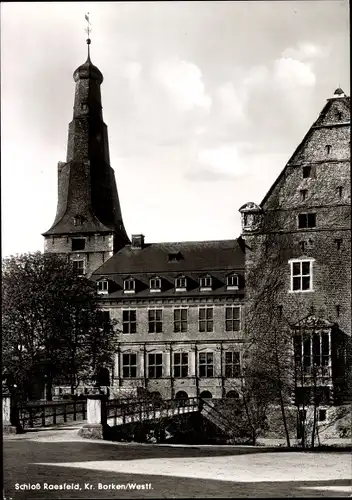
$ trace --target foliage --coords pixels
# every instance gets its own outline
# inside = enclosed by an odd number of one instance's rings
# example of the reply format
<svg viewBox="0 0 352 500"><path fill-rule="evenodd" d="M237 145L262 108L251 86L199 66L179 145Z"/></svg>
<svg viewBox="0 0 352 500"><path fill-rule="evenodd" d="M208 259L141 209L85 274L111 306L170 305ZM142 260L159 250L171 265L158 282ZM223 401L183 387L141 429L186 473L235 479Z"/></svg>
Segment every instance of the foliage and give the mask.
<svg viewBox="0 0 352 500"><path fill-rule="evenodd" d="M65 380L69 382L72 392L80 381L91 381L96 374L98 367L110 365L114 347L114 323L107 319L103 321L96 297L95 287L87 278L78 276L68 258L55 254L43 254L38 252L8 257L3 260L2 273L2 347L3 378L6 377L9 388L16 384L25 397L32 398L34 381L45 381L50 394L50 387L55 380Z"/></svg>

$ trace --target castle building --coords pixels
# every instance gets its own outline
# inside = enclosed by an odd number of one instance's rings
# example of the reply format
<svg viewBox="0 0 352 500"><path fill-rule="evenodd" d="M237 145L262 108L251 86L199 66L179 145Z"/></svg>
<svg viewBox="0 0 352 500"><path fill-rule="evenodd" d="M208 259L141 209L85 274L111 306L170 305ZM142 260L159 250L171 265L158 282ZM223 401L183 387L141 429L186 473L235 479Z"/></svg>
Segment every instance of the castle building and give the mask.
<svg viewBox="0 0 352 500"><path fill-rule="evenodd" d="M103 121L100 89L103 79L101 72L92 64L88 53L88 60L74 72L75 94L73 119L69 126L66 162L58 164L58 207L54 224L44 235L46 252L65 253L72 260L78 272L86 275L96 282L102 309L119 322L118 346L110 373L111 393L145 390L165 398L201 396L218 398L239 396L245 343L245 307L257 294L256 283L249 277L260 261L262 269L271 270L265 252L270 252L271 244L267 238L275 235L284 250L280 270L281 283L275 304L285 316L291 315L292 330L300 332L300 321L320 323L319 340L315 337L308 341L297 333L296 356L308 363L308 355L318 360L317 347L319 343L319 362L325 367L324 384L333 388L335 375L331 370L335 337L350 335L350 194L349 187L350 151L350 122L349 99L339 88L327 103L316 121L260 205L249 203L240 209L242 220L242 235L231 240L154 243L145 242L143 234L132 235L130 242L124 227L113 171L110 165L107 128ZM344 355L342 351L334 354L340 367Z"/></svg>

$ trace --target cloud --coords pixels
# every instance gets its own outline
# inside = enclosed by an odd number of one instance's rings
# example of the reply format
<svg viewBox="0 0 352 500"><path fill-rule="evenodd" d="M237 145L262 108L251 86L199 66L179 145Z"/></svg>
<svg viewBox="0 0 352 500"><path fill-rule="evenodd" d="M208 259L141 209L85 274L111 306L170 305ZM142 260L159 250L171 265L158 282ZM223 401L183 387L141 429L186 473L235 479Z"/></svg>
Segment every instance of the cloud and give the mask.
<svg viewBox="0 0 352 500"><path fill-rule="evenodd" d="M302 87L313 87L316 82L316 78L309 64L287 57L281 57L275 61L273 73L273 82L277 87L292 88L299 86Z"/></svg>
<svg viewBox="0 0 352 500"><path fill-rule="evenodd" d="M207 169L217 173L234 176L235 175L241 175L245 171L238 146L235 143L230 145L224 145L217 148L200 150L198 153L198 163L207 167Z"/></svg>
<svg viewBox="0 0 352 500"><path fill-rule="evenodd" d="M162 85L173 99L177 106L186 111L198 107L208 110L210 109L212 102L211 98L205 93L205 87L201 70L195 64L185 61L177 60L164 61L157 64L154 68L153 75L157 82Z"/></svg>
<svg viewBox="0 0 352 500"><path fill-rule="evenodd" d="M282 54L283 57L287 57L295 59L302 61L325 57L329 55L330 51L329 47L324 47L313 43L305 41L306 42L298 42L295 47L290 47L284 50Z"/></svg>

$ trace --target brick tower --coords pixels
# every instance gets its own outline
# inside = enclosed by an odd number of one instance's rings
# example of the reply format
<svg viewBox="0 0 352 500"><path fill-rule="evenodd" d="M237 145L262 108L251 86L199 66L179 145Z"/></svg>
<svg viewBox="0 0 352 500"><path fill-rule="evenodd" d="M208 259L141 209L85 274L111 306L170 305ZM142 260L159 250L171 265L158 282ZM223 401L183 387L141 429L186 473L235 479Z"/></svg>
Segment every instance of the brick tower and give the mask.
<svg viewBox="0 0 352 500"><path fill-rule="evenodd" d="M117 251L129 242L122 219L121 210L113 170L110 165L107 127L103 120L100 87L103 81L103 76L99 69L90 61L90 41L88 37L88 60L76 69L73 75L75 83L75 93L73 119L69 125L67 152L66 162L58 162L58 201L56 217L51 228L43 234L45 241L45 252L70 254L77 271L88 276Z"/></svg>

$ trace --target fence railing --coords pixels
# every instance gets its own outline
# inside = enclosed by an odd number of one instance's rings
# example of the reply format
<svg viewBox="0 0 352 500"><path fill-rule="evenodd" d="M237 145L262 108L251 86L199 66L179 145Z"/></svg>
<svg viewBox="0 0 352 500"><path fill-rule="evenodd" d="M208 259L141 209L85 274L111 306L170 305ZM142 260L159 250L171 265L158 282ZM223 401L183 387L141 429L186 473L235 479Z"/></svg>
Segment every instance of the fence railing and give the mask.
<svg viewBox="0 0 352 500"><path fill-rule="evenodd" d="M167 411L171 410L173 415L183 413L187 409L194 408L194 411L198 411L199 407L199 398L195 398L181 399L157 400L134 400L128 399L124 400L118 399L112 400L108 400L105 402L106 408L106 415L107 419L114 419L115 426L118 419L121 423L126 423L129 417L136 417L137 420L141 421L145 419L157 419Z"/></svg>
<svg viewBox="0 0 352 500"><path fill-rule="evenodd" d="M23 428L44 427L64 423L83 420L86 420L87 404L86 400L75 400L73 401L57 402L33 403L19 404L17 409L18 413L18 418Z"/></svg>

